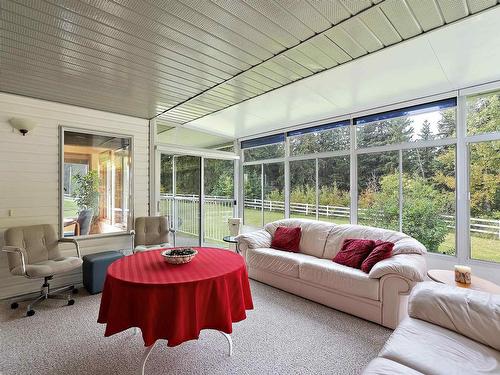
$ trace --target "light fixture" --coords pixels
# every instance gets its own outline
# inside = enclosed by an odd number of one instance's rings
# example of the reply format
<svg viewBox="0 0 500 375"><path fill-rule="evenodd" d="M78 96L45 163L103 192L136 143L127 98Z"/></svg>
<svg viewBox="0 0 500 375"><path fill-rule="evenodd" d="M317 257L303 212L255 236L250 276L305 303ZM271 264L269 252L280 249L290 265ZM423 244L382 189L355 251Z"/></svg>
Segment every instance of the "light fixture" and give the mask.
<svg viewBox="0 0 500 375"><path fill-rule="evenodd" d="M34 129L36 127L36 123L33 120L24 118L12 118L8 120L10 124L14 129L16 129L24 136L30 131Z"/></svg>

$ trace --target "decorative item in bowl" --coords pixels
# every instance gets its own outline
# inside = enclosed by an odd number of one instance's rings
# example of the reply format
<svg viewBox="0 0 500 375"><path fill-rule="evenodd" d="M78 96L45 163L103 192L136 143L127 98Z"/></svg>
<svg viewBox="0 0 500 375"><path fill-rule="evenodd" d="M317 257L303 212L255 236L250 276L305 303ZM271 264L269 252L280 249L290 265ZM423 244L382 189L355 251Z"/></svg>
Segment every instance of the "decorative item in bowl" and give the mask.
<svg viewBox="0 0 500 375"><path fill-rule="evenodd" d="M165 261L171 264L183 264L188 263L195 257L198 252L194 249L190 248L178 248L166 250L161 253Z"/></svg>

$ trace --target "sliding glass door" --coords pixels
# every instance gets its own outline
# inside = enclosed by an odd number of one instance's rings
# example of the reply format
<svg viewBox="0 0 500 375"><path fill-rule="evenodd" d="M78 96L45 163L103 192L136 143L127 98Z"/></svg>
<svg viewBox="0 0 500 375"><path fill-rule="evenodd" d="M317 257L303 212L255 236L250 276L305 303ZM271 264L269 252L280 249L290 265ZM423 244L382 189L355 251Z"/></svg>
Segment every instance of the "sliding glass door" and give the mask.
<svg viewBox="0 0 500 375"><path fill-rule="evenodd" d="M161 153L159 157L160 162L159 205L159 214L169 217L171 225L176 231L175 240L175 246L195 246L206 245L220 247L227 247L227 243L223 242L223 237L229 234L228 219L235 216L234 181L234 159L227 159L207 158L200 156Z"/></svg>

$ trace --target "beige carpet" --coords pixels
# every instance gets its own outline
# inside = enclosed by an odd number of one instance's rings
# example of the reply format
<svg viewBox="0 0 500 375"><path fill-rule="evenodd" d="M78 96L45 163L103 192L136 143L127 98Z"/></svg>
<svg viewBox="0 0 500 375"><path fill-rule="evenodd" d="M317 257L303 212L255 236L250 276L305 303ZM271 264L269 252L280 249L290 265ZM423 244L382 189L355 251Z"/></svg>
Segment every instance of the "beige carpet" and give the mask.
<svg viewBox="0 0 500 375"><path fill-rule="evenodd" d="M233 334L234 354L229 358L226 339L216 331L202 331L199 340L187 342L174 348L167 348L165 341L160 341L152 352L146 367L146 374L359 374L365 365L376 355L390 335L390 330L265 285L251 281L255 310L249 311L246 321L235 324ZM103 337L104 327L96 322L101 295L90 296L81 291L76 297L76 305L60 307L61 301L51 300L39 306L36 314L32 317L24 317L24 304L17 310L9 310L9 304L4 301L0 309L0 371L1 375L28 374L138 374L140 361L144 348L141 336L132 336L131 330L107 338Z"/></svg>

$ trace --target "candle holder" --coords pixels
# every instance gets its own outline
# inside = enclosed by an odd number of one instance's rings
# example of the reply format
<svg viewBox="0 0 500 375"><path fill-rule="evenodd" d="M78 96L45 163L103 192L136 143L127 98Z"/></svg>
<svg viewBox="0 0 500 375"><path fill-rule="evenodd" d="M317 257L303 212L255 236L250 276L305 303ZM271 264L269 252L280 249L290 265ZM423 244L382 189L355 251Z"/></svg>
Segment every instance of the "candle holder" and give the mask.
<svg viewBox="0 0 500 375"><path fill-rule="evenodd" d="M466 284L471 284L471 268L467 266L456 265L454 268L455 272L455 281L459 283Z"/></svg>

